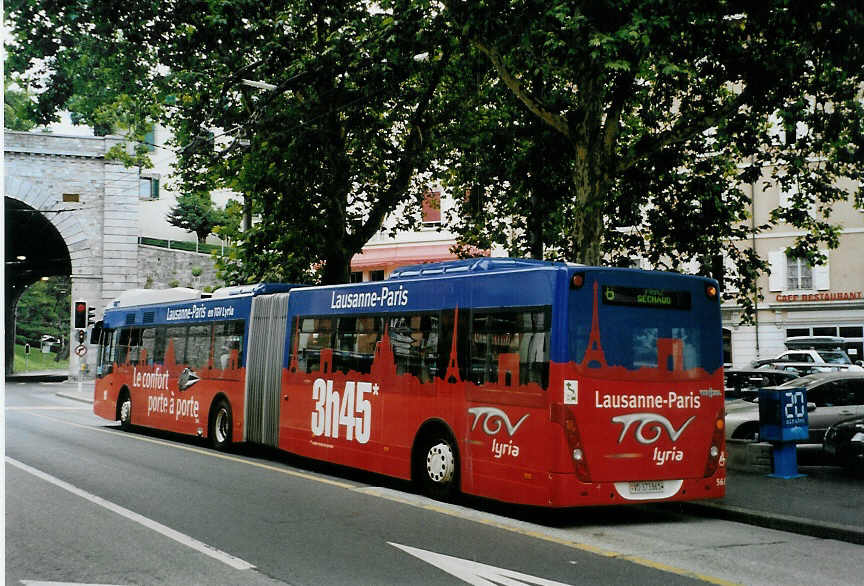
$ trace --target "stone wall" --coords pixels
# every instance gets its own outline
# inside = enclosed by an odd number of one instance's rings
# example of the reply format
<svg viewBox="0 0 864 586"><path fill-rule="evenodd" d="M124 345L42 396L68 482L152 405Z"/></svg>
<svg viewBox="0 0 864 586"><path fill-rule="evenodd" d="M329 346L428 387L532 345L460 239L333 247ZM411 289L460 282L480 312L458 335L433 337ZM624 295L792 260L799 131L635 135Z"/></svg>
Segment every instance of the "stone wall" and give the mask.
<svg viewBox="0 0 864 586"><path fill-rule="evenodd" d="M159 289L177 286L201 289L208 287L213 289L223 286L223 282L216 277L215 261L212 255L143 245L139 245L138 252L139 265L138 270L138 287L145 288ZM200 276L193 275L200 270Z"/></svg>

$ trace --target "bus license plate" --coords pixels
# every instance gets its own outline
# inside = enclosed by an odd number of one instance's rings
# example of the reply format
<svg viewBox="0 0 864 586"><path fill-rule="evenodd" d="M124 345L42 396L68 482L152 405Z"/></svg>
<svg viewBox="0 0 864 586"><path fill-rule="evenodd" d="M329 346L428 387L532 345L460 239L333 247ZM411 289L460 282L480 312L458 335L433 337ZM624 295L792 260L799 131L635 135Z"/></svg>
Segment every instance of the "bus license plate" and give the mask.
<svg viewBox="0 0 864 586"><path fill-rule="evenodd" d="M665 489L665 485L664 481L638 481L629 483L630 492L633 494L648 494L663 493Z"/></svg>

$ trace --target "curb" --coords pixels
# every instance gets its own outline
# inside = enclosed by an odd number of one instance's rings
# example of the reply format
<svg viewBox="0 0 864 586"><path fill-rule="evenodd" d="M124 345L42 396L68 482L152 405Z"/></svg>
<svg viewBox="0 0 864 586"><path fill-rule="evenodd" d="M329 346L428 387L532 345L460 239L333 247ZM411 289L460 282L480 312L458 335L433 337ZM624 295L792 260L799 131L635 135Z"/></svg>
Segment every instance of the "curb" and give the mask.
<svg viewBox="0 0 864 586"><path fill-rule="evenodd" d="M864 545L864 529L855 526L819 521L814 521L809 519L776 513L770 513L717 503L693 501L678 503L683 511L724 520L735 521L757 526L825 539L831 539Z"/></svg>
<svg viewBox="0 0 864 586"><path fill-rule="evenodd" d="M93 399L82 395L77 393L67 393L59 392L55 395L62 398L69 399L84 403L91 404L93 403Z"/></svg>

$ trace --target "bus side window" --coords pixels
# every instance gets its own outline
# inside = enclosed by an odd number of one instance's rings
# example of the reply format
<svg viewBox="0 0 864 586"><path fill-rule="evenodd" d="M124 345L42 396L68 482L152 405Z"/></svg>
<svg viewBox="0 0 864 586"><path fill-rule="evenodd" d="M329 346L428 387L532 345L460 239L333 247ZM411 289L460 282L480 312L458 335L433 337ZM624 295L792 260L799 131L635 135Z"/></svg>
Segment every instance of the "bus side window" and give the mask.
<svg viewBox="0 0 864 586"><path fill-rule="evenodd" d="M197 324L189 326L188 330L185 361L186 366L194 370L202 369L207 366L211 355L211 332L212 324Z"/></svg>
<svg viewBox="0 0 864 586"><path fill-rule="evenodd" d="M109 330L103 329L100 336L99 357L97 368L97 372L99 376L104 376L110 373L113 370L111 352L112 352L114 336L114 330Z"/></svg>
<svg viewBox="0 0 864 586"><path fill-rule="evenodd" d="M166 341L165 360L170 362L172 359L175 364L185 364L186 359L185 355L186 351L186 326L169 326L166 330Z"/></svg>
<svg viewBox="0 0 864 586"><path fill-rule="evenodd" d="M154 364L155 349L156 343L156 335L157 327L150 327L142 330L141 337L141 351L143 351L143 357L145 361L145 364L149 366Z"/></svg>
<svg viewBox="0 0 864 586"><path fill-rule="evenodd" d="M153 352L153 363L160 365L164 364L167 341L167 328L164 326L155 327L155 332Z"/></svg>
<svg viewBox="0 0 864 586"><path fill-rule="evenodd" d="M549 323L547 309L526 309L513 311L474 312L472 322L471 347L471 380L478 384L491 384L510 388L534 382L544 388L548 385L549 337Z"/></svg>
<svg viewBox="0 0 864 586"><path fill-rule="evenodd" d="M397 374L410 374L419 379L421 383L430 382L438 373L438 328L439 316L430 314L416 314L412 315L402 315L390 318L388 330L396 366Z"/></svg>
<svg viewBox="0 0 864 586"><path fill-rule="evenodd" d="M129 353L129 349L131 334L131 328L123 328L118 330L119 336L117 340L117 345L115 354L116 362L119 365L125 364Z"/></svg>
<svg viewBox="0 0 864 586"><path fill-rule="evenodd" d="M232 320L234 321L218 322L214 324L214 368L225 370L238 368L243 362L243 344L244 324L244 320ZM236 353L236 364L234 361Z"/></svg>
<svg viewBox="0 0 864 586"><path fill-rule="evenodd" d="M333 348L333 318L317 318L307 317L301 319L301 323L298 344L298 368L300 372L310 373L321 369L321 349Z"/></svg>
<svg viewBox="0 0 864 586"><path fill-rule="evenodd" d="M381 317L365 316L344 316L337 319L337 332L333 358L334 362L333 366L334 370L339 370L346 374L350 371L366 374L370 372L374 356L376 344L381 337L383 329L383 321Z"/></svg>

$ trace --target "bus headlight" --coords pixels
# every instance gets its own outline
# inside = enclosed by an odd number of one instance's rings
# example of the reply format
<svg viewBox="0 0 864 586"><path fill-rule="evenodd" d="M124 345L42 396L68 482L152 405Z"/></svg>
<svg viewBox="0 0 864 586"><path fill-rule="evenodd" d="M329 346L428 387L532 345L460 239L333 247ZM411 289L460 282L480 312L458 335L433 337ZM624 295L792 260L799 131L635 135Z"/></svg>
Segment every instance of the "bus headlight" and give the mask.
<svg viewBox="0 0 864 586"><path fill-rule="evenodd" d="M583 460L584 456L582 449L578 448L577 448L572 451L572 456L575 461L580 462Z"/></svg>

